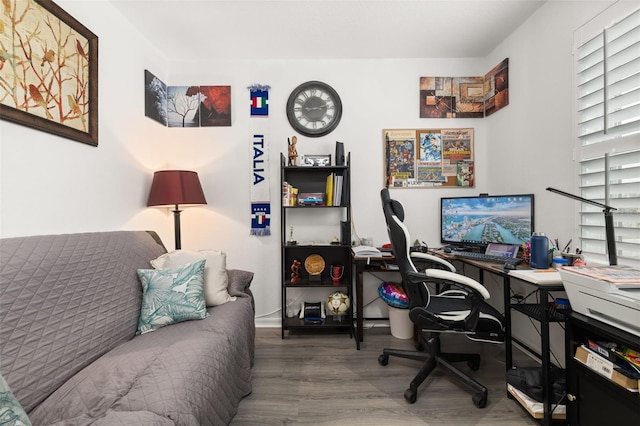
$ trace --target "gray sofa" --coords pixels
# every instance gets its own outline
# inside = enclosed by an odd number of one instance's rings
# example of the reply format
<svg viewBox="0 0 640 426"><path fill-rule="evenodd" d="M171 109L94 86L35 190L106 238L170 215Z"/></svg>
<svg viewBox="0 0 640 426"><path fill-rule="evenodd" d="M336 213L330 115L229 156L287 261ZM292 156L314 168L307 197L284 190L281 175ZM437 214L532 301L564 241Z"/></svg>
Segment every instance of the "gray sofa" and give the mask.
<svg viewBox="0 0 640 426"><path fill-rule="evenodd" d="M10 238L0 240L0 372L34 425L62 424L67 425L211 425L228 424L236 413L240 400L251 392L251 368L253 363L255 330L253 301L249 286L254 275L248 271L228 270L229 294L238 297L233 301L209 309L209 318L168 325L150 333L136 335L142 300L142 290L136 269L152 269L149 262L167 251L154 232L123 231Z"/></svg>

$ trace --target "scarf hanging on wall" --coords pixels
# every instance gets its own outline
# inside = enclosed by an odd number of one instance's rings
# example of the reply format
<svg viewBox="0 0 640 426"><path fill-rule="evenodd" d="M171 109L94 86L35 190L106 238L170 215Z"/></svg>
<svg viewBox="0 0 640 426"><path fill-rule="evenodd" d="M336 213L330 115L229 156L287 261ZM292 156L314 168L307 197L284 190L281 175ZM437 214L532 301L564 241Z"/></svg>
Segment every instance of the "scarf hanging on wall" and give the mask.
<svg viewBox="0 0 640 426"><path fill-rule="evenodd" d="M251 186L251 228L250 235L263 236L270 236L270 193L268 143L268 93L270 86L254 84L248 87L250 94L250 110L251 116L250 121L251 139L250 150L252 161Z"/></svg>

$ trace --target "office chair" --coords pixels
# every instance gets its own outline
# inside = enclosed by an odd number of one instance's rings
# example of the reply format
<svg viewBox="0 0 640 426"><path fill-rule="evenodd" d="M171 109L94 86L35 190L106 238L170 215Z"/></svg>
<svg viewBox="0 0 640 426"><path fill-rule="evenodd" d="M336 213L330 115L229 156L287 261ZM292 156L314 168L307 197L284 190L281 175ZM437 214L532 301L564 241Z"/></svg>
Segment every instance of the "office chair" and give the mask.
<svg viewBox="0 0 640 426"><path fill-rule="evenodd" d="M480 367L480 354L445 353L441 352L440 333L452 333L463 334L471 340L484 342L499 343L504 341L504 318L498 311L484 301L490 297L488 291L477 281L456 273L441 263L433 262L434 267L418 272L409 246L411 239L407 228L404 224L404 211L401 203L390 198L388 189L384 188L381 192L382 205L392 249L402 277L402 284L410 302L409 315L411 320L420 331L421 338L427 342L425 349L420 340L416 345L417 351L384 349L378 360L381 365L387 366L390 355L425 362L404 393L404 397L410 404L416 401L418 387L437 366L444 369L475 391L472 397L473 403L479 408L484 408L487 403L487 388L455 367L452 363L466 361L470 369L475 371ZM430 333L428 340L422 333ZM429 288L436 288L433 294Z"/></svg>

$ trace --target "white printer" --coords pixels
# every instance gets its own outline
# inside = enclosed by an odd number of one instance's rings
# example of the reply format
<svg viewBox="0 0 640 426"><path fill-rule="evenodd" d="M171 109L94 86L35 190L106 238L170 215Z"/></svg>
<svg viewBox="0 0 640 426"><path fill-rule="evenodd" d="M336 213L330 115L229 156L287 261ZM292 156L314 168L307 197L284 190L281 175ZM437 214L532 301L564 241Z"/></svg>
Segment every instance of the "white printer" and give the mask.
<svg viewBox="0 0 640 426"><path fill-rule="evenodd" d="M622 266L603 266L601 267L561 267L559 271L566 292L569 298L572 310L625 330L640 337L640 269Z"/></svg>

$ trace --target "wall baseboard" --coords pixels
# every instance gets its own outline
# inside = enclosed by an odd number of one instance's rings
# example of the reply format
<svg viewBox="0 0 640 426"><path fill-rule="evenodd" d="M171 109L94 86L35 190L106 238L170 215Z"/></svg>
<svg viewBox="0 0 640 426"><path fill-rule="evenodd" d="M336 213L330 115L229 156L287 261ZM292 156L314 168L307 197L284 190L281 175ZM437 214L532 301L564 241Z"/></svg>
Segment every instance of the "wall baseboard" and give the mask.
<svg viewBox="0 0 640 426"><path fill-rule="evenodd" d="M281 328L281 318L255 318L255 328ZM365 320L363 324L365 330L368 328L375 328L379 327L388 328L389 326L389 320Z"/></svg>

